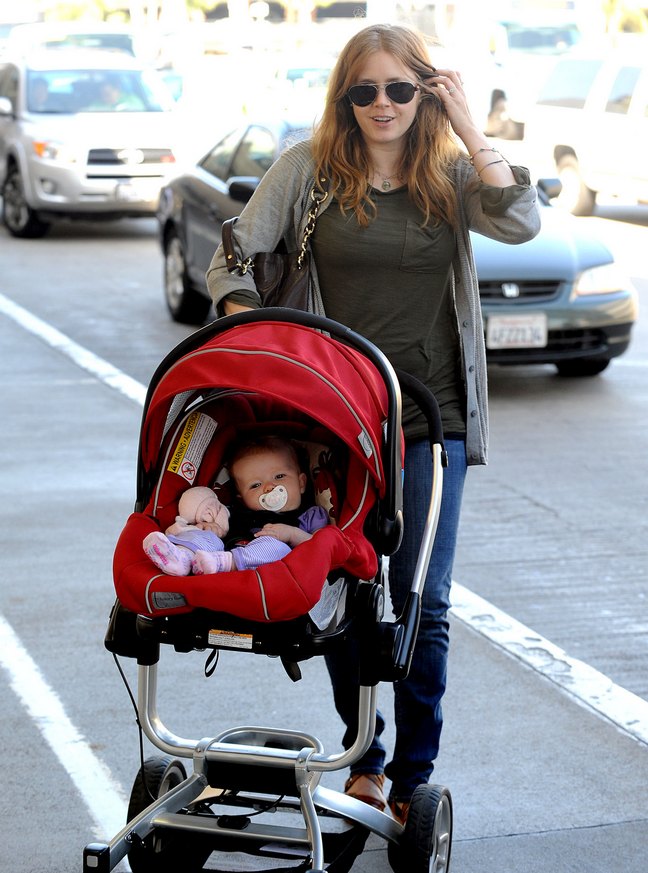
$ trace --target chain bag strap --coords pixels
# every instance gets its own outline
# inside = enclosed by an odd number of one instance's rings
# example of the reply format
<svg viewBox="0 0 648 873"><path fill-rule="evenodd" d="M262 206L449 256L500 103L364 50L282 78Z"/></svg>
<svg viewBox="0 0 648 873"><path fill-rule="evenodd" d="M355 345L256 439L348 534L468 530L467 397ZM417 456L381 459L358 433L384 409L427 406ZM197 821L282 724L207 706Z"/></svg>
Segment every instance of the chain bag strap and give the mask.
<svg viewBox="0 0 648 873"><path fill-rule="evenodd" d="M309 293L309 273L310 257L309 240L312 235L321 205L328 197L328 188L314 185L309 195L311 203L298 252L287 254L283 251L261 252L244 259L237 256L234 244L233 229L237 217L224 221L222 228L222 238L227 270L244 276L252 266L255 284L264 306L281 306L300 309L308 311L312 308ZM325 184L327 179L319 179L320 183Z"/></svg>

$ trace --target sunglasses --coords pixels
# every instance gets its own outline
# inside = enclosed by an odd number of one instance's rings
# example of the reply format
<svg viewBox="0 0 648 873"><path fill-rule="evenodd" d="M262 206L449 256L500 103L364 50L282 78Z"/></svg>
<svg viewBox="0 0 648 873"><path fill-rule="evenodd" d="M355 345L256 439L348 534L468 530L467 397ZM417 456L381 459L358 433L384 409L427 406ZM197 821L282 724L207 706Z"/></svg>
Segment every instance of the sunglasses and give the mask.
<svg viewBox="0 0 648 873"><path fill-rule="evenodd" d="M360 107L364 107L368 106L374 102L378 94L381 87L384 87L385 92L390 101L400 104L406 104L412 101L416 92L419 91L419 87L409 82L392 82L383 86L374 84L361 84L350 87L347 92L347 95L352 104Z"/></svg>

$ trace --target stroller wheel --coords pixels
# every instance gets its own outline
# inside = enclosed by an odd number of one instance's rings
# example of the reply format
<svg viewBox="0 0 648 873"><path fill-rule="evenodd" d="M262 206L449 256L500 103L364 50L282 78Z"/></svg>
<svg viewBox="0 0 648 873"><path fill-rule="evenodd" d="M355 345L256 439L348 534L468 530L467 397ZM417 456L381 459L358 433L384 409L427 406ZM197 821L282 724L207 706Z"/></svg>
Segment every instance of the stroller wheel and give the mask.
<svg viewBox="0 0 648 873"><path fill-rule="evenodd" d="M394 873L448 873L449 869L453 827L453 812L451 795L447 788L436 785L421 785L415 791L412 797L407 820L401 839L398 843L390 843L388 847L388 858Z"/></svg>
<svg viewBox="0 0 648 873"><path fill-rule="evenodd" d="M212 851L202 843L199 836L193 835L182 836L176 832L170 833L153 831L135 844L127 854L132 873L177 873L181 868L184 873L201 870ZM131 793L127 816L129 822L155 801L185 780L187 776L184 763L170 756L154 756L146 760L136 776Z"/></svg>

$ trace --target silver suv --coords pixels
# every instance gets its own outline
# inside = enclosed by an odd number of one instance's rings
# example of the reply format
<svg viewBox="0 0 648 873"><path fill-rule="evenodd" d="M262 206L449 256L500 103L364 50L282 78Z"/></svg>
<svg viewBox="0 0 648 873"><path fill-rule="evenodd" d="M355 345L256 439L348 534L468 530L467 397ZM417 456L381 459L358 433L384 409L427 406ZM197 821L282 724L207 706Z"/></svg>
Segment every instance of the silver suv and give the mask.
<svg viewBox="0 0 648 873"><path fill-rule="evenodd" d="M173 98L157 74L126 55L63 49L46 51L14 62L5 59L0 65L0 189L2 193L2 220L13 237L43 237L54 219L64 217L102 218L106 219L155 215L160 188L176 170L176 124Z"/></svg>
<svg viewBox="0 0 648 873"><path fill-rule="evenodd" d="M558 204L578 215L592 215L598 194L615 197L628 204L648 201L648 58L645 39L635 49L633 40L628 40L622 49L615 51L580 51L563 56L557 63L541 90L527 121L524 138L530 164L539 175L547 176L557 174L562 184Z"/></svg>

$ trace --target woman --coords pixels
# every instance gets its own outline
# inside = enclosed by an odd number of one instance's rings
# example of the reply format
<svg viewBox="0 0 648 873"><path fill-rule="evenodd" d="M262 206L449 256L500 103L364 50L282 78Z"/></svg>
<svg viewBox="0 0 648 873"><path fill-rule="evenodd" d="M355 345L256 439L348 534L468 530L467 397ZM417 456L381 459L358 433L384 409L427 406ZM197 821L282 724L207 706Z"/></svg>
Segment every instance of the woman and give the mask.
<svg viewBox="0 0 648 873"><path fill-rule="evenodd" d="M486 463L488 430L485 351L477 280L468 231L472 229L503 242L521 243L534 237L540 228L535 191L524 168L510 166L491 145L471 117L458 72L433 68L423 38L407 28L373 24L353 36L341 53L331 77L324 113L311 141L285 151L265 176L236 224L236 238L243 258L274 249L282 237L293 252L301 239L315 179L329 191L321 207L311 239L314 263L311 282L314 310L350 327L379 346L396 367L413 373L429 387L439 401L450 464L444 478L441 514L424 592L420 627L409 677L395 684L396 743L392 760L385 768L385 750L379 739L385 723L378 712L375 739L363 758L354 765L345 792L383 810L387 803L383 791L385 775L390 779L389 806L396 820L405 822L413 789L429 780L438 752L447 661L449 593L466 466ZM410 586L427 511L432 473L426 424L412 404L405 401L403 419L406 442L404 493L405 534L402 546L390 562L390 597L398 615ZM228 314L261 304L251 276L228 273L220 246L206 276L215 305ZM355 737L357 688L347 657L328 660L338 712L346 723L345 746Z"/></svg>

